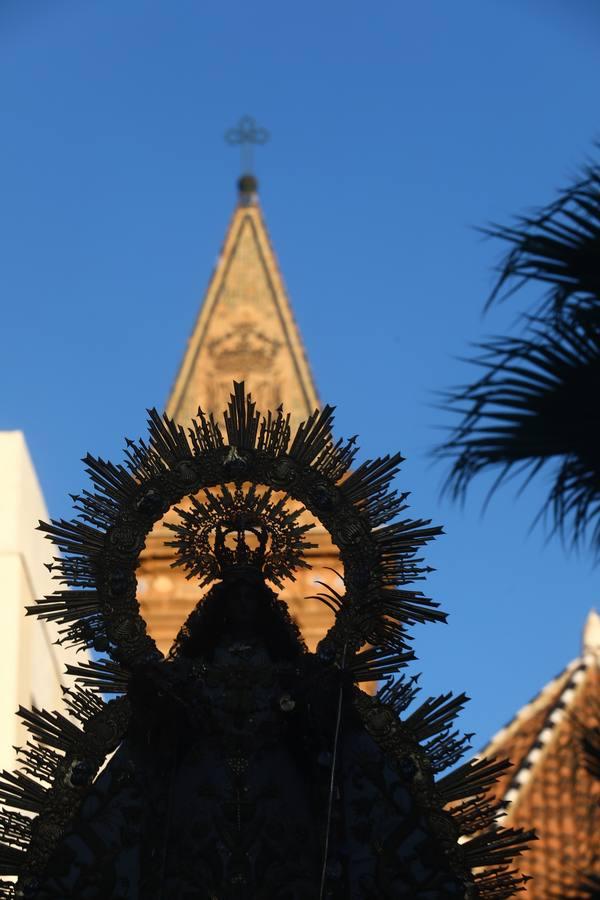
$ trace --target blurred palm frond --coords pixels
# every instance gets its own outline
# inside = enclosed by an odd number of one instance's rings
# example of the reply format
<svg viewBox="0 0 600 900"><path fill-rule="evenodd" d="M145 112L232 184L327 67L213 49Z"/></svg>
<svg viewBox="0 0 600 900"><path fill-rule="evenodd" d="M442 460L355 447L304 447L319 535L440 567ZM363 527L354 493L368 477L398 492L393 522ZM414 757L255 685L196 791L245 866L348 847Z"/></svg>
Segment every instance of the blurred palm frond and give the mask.
<svg viewBox="0 0 600 900"><path fill-rule="evenodd" d="M518 217L512 226L491 226L483 229L483 233L508 244L510 248L499 267L499 275L486 304L487 309L492 303L505 300L527 284L538 283L547 289L535 315L545 314L581 316L585 319L591 312L597 318L600 296L600 165L590 165L573 185L561 192L557 201L529 216Z"/></svg>
<svg viewBox="0 0 600 900"><path fill-rule="evenodd" d="M487 305L506 299L526 285L543 285L543 296L533 314L523 315L521 335L496 337L477 345L479 353L469 361L479 369L479 377L472 383L444 393L441 407L458 417L458 424L450 429L449 438L434 450L434 455L452 462L444 487L454 499L464 499L469 484L479 472L494 470L498 473L487 498L507 479L523 475L523 488L537 473L553 468L548 492L538 516L550 519L552 528L572 546L588 540L600 561L600 164L588 166L579 180L559 195L559 199L531 217L517 219L515 226L487 228L486 233L511 245Z"/></svg>

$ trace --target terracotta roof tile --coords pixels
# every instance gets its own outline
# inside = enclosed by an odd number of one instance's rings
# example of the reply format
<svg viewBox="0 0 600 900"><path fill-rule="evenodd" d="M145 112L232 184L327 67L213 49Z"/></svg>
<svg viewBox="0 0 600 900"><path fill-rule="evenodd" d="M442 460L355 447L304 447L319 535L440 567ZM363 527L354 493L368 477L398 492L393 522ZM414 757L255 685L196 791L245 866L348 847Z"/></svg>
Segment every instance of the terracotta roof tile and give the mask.
<svg viewBox="0 0 600 900"><path fill-rule="evenodd" d="M501 825L537 829L539 840L532 845L523 862L522 869L534 878L527 885L526 896L535 900L567 899L582 896L575 891L582 873L600 875L600 784L586 769L582 745L584 729L598 724L600 685L600 654L593 649L572 663L515 716L513 720L495 736L485 750L485 756L508 756L515 765L493 789L496 799L511 801Z"/></svg>

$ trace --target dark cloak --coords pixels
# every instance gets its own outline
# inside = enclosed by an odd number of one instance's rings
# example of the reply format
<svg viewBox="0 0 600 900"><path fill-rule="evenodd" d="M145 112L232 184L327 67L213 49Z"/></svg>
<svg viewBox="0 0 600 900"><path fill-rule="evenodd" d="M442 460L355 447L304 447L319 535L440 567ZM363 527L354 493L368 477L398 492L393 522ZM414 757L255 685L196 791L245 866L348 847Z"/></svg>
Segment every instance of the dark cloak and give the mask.
<svg viewBox="0 0 600 900"><path fill-rule="evenodd" d="M415 798L411 783L415 772L394 766L364 728L354 704L355 687L337 669L308 653L284 606L262 582L238 580L217 585L186 622L167 660L149 663L135 670L128 690L133 715L126 737L85 795L78 814L51 859L40 889L33 896L46 900L268 900L435 898L464 896L464 884L454 873Z"/></svg>

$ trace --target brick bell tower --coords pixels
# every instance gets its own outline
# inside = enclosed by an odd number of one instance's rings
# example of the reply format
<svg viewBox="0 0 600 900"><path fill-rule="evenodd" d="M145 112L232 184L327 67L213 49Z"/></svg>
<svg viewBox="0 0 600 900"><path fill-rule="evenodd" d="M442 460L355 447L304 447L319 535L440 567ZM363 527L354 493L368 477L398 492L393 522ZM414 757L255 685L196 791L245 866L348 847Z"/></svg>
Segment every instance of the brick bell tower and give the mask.
<svg viewBox="0 0 600 900"><path fill-rule="evenodd" d="M239 197L214 271L167 404L166 412L184 427L200 408L221 420L234 381L244 381L262 413L284 405L294 428L319 406L318 395L260 207L255 176L243 175L238 181ZM173 568L174 550L164 542L172 539L172 533L159 522L148 538L138 571L138 599L150 632L163 652L167 653L179 629L202 595L196 582L186 580L181 568ZM327 533L317 522L307 537L318 546L307 553L306 560L312 568L297 571L297 580L286 583L279 595L285 600L311 651L334 619L328 608L317 600L305 598L322 590L316 582L326 582L339 592L343 584L332 569L341 572L341 563Z"/></svg>

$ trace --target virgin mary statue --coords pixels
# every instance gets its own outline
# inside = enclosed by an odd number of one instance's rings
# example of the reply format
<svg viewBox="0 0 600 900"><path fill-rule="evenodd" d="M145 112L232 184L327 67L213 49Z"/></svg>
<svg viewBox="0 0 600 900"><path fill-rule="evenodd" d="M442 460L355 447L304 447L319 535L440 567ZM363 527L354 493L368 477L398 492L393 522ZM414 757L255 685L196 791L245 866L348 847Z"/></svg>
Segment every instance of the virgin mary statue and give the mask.
<svg viewBox="0 0 600 900"><path fill-rule="evenodd" d="M496 808L483 795L506 763L476 759L441 776L463 753L467 743L450 725L466 698L444 694L407 713L416 693L415 679L399 672L414 658L407 645L407 629L413 622L442 619L436 604L407 586L424 571L416 554L439 530L422 521L397 520L405 498L390 488L400 456L354 465L355 444L331 440L332 409L327 407L291 434L285 415L261 417L242 385L234 385L224 436L216 422L200 413L188 436L172 420L151 413L149 442L129 443L126 466L87 458L95 489L78 498L78 517L44 526L61 553L55 564L60 590L36 604L35 614L62 624L63 640L95 648L96 661L70 669L76 685L67 695L69 717L40 710L20 710L33 739L20 752L21 770L1 776L2 836L0 897L60 900L380 900L396 898L505 898L517 891L523 879L509 864L530 836L495 825ZM171 525L179 564L206 589L165 659L147 634L136 599L135 567L147 533L173 505L179 516ZM318 598L336 613L335 623L314 653L309 653L277 590L303 565L309 528L303 510L322 521L339 548L345 591L324 588ZM360 690L363 682L380 683L376 696Z"/></svg>

